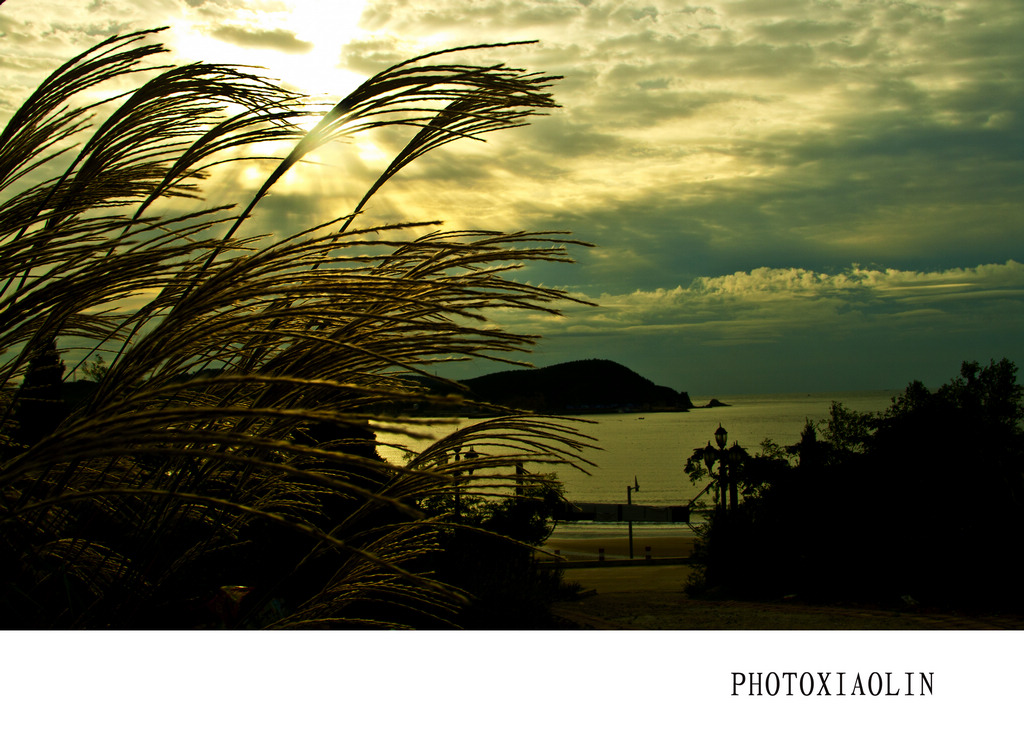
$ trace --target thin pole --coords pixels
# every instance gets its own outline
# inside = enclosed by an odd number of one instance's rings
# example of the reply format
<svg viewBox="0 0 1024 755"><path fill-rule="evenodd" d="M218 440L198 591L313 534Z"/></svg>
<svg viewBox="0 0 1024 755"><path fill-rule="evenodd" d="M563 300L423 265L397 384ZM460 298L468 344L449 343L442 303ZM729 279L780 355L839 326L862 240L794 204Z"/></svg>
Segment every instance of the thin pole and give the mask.
<svg viewBox="0 0 1024 755"><path fill-rule="evenodd" d="M629 545L629 558L633 560L633 523L631 511L631 495L632 487L627 484L627 511L628 523Z"/></svg>
<svg viewBox="0 0 1024 755"><path fill-rule="evenodd" d="M720 496L721 494L720 506L724 511L727 507L728 500L727 497L727 490L728 468L726 458L724 452L720 452L719 458L720 470Z"/></svg>
<svg viewBox="0 0 1024 755"><path fill-rule="evenodd" d="M454 518L457 522L461 520L461 493L459 477L460 473L456 470L453 474L454 480ZM457 464L460 460L461 447L455 449L454 454L454 459Z"/></svg>
<svg viewBox="0 0 1024 755"><path fill-rule="evenodd" d="M730 508L734 510L738 507L738 487L736 470L736 466L734 464L729 477L730 497Z"/></svg>

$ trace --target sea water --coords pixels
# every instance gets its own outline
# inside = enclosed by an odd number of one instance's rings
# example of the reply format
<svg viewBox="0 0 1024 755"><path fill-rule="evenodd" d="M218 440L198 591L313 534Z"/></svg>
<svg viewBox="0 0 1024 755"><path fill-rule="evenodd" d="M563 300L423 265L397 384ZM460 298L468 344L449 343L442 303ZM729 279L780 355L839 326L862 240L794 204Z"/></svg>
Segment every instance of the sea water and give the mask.
<svg viewBox="0 0 1024 755"><path fill-rule="evenodd" d="M627 488L638 483L639 489L628 493L632 504L659 506L686 505L700 493L705 484L693 485L684 470L687 458L697 449L714 442L714 433L720 424L727 432L729 447L735 441L752 453L758 452L762 440L769 439L781 445L791 445L797 443L807 420L818 421L827 418L832 401L840 402L848 409L864 412L884 410L898 391L868 391L848 393L779 394L723 396L716 397L728 406L695 409L685 412L592 415L579 418L587 422L574 424L575 429L592 437L599 450L586 451L585 456L594 465L585 472L567 465L529 471L554 471L564 486L566 498L574 502L599 503L627 503ZM455 425L438 425L433 432L442 433L471 424L476 420L461 420ZM382 455L390 461L401 463L401 453L382 448ZM430 441L405 442L413 450L423 449ZM399 440L396 436L378 432L380 441ZM696 405L706 404L710 398L691 397Z"/></svg>

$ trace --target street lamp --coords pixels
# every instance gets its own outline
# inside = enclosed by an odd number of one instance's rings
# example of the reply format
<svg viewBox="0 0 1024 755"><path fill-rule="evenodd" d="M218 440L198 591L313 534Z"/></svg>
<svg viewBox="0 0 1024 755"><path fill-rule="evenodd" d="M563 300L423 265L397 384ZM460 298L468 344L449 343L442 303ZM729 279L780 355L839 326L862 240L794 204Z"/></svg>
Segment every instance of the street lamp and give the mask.
<svg viewBox="0 0 1024 755"><path fill-rule="evenodd" d="M735 508L738 502L737 483L737 477L736 472L745 452L735 441L732 447L726 450L726 445L728 437L727 431L719 424L714 436L718 449L714 448L709 441L703 450L702 457L710 473L715 462L719 461L720 506L725 509L727 498L727 483L729 487L730 508Z"/></svg>

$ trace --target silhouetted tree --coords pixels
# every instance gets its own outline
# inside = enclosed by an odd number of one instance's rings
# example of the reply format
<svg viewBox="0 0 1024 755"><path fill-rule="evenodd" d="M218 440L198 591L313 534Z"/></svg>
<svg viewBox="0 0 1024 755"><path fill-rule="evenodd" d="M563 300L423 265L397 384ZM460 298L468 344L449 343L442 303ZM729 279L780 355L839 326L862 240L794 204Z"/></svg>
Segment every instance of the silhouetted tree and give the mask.
<svg viewBox="0 0 1024 755"><path fill-rule="evenodd" d="M1024 519L1024 392L1016 380L1016 366L1006 359L984 366L965 362L958 377L933 392L915 381L882 413L858 413L834 404L819 438L806 427L799 444L786 451L793 463L747 499L737 512L715 512L700 550L703 585L750 596L771 597L793 594L816 600L853 600L899 604L901 599L933 606L1024 610L1024 600L1016 586L1024 573L1017 542Z"/></svg>
<svg viewBox="0 0 1024 755"><path fill-rule="evenodd" d="M488 497L465 495L460 500L461 517L455 523L453 494L433 495L419 505L431 514L444 516L454 522L442 535L442 550L423 559L442 580L464 590L468 599L455 619L461 626L473 629L515 628L520 629L549 628L553 626L550 604L573 589L562 584L563 570L537 566L531 546L542 545L553 529L553 515L564 500L562 485L554 474L530 474L514 495Z"/></svg>

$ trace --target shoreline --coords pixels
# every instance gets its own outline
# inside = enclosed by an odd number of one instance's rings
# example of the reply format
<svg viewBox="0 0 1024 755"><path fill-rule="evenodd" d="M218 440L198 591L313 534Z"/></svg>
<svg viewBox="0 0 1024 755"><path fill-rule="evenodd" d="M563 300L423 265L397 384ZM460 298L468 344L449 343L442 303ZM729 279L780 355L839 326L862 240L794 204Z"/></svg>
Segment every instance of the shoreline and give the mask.
<svg viewBox="0 0 1024 755"><path fill-rule="evenodd" d="M541 550L570 561L600 561L602 549L605 560L629 560L629 539L626 533L600 533L576 535L561 535L556 532L545 543ZM644 560L649 555L652 559L675 558L691 558L697 535L684 525L686 532L674 535L660 533L654 534L644 534L641 527L634 527L633 548L634 560Z"/></svg>

